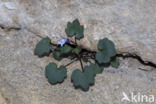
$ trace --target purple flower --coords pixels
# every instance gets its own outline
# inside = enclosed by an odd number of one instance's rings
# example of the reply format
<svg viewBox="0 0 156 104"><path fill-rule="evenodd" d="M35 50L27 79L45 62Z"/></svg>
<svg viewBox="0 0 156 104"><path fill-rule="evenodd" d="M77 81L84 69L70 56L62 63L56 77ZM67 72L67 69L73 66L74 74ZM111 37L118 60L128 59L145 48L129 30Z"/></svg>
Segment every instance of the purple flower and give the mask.
<svg viewBox="0 0 156 104"><path fill-rule="evenodd" d="M58 41L58 45L62 46L61 47L67 42L68 42L68 39L63 36L61 36L62 39Z"/></svg>

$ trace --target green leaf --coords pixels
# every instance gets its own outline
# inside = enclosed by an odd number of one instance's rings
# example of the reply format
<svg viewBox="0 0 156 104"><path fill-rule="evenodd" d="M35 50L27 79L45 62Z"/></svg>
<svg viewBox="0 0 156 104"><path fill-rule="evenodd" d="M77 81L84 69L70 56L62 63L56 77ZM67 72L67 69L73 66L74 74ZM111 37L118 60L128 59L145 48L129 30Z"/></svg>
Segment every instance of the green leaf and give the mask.
<svg viewBox="0 0 156 104"><path fill-rule="evenodd" d="M61 54L67 54L71 52L72 50L72 49L69 45L65 44L64 46L60 48Z"/></svg>
<svg viewBox="0 0 156 104"><path fill-rule="evenodd" d="M46 56L50 54L51 49L52 45L51 44L50 45L51 41L49 37L45 37L47 38L44 38L38 42L35 48L34 53L34 54L39 56L40 57Z"/></svg>
<svg viewBox="0 0 156 104"><path fill-rule="evenodd" d="M111 66L115 68L118 68L120 64L119 59L117 58L113 59L111 62Z"/></svg>
<svg viewBox="0 0 156 104"><path fill-rule="evenodd" d="M72 50L72 53L79 54L81 52L81 48L78 46Z"/></svg>
<svg viewBox="0 0 156 104"><path fill-rule="evenodd" d="M73 57L75 56L69 56L66 58L71 59L75 58Z"/></svg>
<svg viewBox="0 0 156 104"><path fill-rule="evenodd" d="M68 45L66 44L62 47L57 47L53 53L53 57L57 60L60 61L61 60L67 56L66 54L70 53L72 50L72 48Z"/></svg>
<svg viewBox="0 0 156 104"><path fill-rule="evenodd" d="M78 31L75 36L77 40L78 39L79 40L84 37L84 32L83 34L84 30L84 28L85 27L81 26L76 30Z"/></svg>
<svg viewBox="0 0 156 104"><path fill-rule="evenodd" d="M64 80L67 76L67 71L65 67L64 66L60 66L58 69L57 66L55 63L50 63L46 66L45 71L45 75L47 78L49 82L49 83L54 84L60 83L64 81Z"/></svg>
<svg viewBox="0 0 156 104"><path fill-rule="evenodd" d="M89 84L87 79L85 75L78 69L74 70L72 74L71 79L74 84L75 88L80 88L85 91L87 91L89 88Z"/></svg>
<svg viewBox="0 0 156 104"><path fill-rule="evenodd" d="M96 55L96 60L99 61L97 62L101 64L102 63L109 61L110 60L107 56L107 60L103 57L105 57L103 53L101 52L97 52ZM106 61L105 62L105 60L106 60Z"/></svg>
<svg viewBox="0 0 156 104"><path fill-rule="evenodd" d="M79 21L77 20L79 19L75 19L72 23L70 22L68 22L67 27L65 30L66 34L70 37L75 36L75 38L80 40L80 39L84 37L84 32L83 34L84 30L84 27L80 25Z"/></svg>
<svg viewBox="0 0 156 104"><path fill-rule="evenodd" d="M103 72L104 67L99 66L97 63L93 64L94 63L90 64L91 65L87 66L88 69L93 70L95 74L98 74Z"/></svg>
<svg viewBox="0 0 156 104"><path fill-rule="evenodd" d="M86 77L88 80L89 85L93 85L95 80L94 81L95 74L96 76L94 69L86 67L84 69L84 73Z"/></svg>
<svg viewBox="0 0 156 104"><path fill-rule="evenodd" d="M62 60L63 57L62 57L60 52L58 51L54 51L53 53L53 57L57 60L59 61Z"/></svg>
<svg viewBox="0 0 156 104"><path fill-rule="evenodd" d="M104 69L104 67L100 66L97 64L94 65L95 69L95 73L98 74L102 73Z"/></svg>
<svg viewBox="0 0 156 104"><path fill-rule="evenodd" d="M97 52L96 55L96 60L97 60L99 64L105 63L109 63L111 59L111 57L115 56L116 55L116 51L115 46L113 42L107 38L103 38L105 39L99 40L98 44L98 48L100 51L101 52Z"/></svg>
<svg viewBox="0 0 156 104"><path fill-rule="evenodd" d="M101 52L97 52L96 55L96 60L97 60L99 64L105 63L109 63L111 58L108 54L103 51Z"/></svg>
<svg viewBox="0 0 156 104"><path fill-rule="evenodd" d="M86 91L90 88L88 87L94 84L94 80L95 76L94 70L90 69L86 67L84 69L84 72L82 72L78 69L74 70L72 74L71 79L75 87L76 88L80 88L84 91Z"/></svg>

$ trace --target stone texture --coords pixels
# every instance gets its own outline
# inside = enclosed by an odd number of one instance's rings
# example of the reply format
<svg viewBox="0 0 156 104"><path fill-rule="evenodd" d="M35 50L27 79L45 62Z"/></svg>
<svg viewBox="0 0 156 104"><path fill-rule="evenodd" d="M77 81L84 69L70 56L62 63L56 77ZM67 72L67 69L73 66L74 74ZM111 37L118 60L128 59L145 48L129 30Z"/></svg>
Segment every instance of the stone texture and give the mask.
<svg viewBox="0 0 156 104"><path fill-rule="evenodd" d="M73 0L75 1L69 0L46 0L42 1L34 0L11 0L13 1L5 0L1 0L0 6L0 10L1 14L0 19L0 24L12 26L19 26L23 29L27 29L43 36L51 36L51 34L65 35L64 30L68 21L72 21L77 17L85 27L85 38L79 43L83 43L87 47L92 49L96 49L96 44L98 40L104 37L107 37L114 41L116 45L119 52L123 52L127 51L136 53L144 58L144 60L149 60L153 62L156 62L156 47L155 42L156 44L156 14L155 16L156 6L155 8L156 0L149 0L148 2L145 0L125 0L127 1L119 0ZM52 41L55 42L55 40Z"/></svg>
<svg viewBox="0 0 156 104"><path fill-rule="evenodd" d="M39 58L32 53L36 44L41 39L35 35L50 36L53 42L57 40L52 38L51 34L61 35L65 35L64 30L67 22L79 18L80 22L85 26L85 38L79 43L85 45L85 47L95 50L97 41L103 37L107 37L115 42L118 52L129 52L138 54L144 59L156 63L156 22L156 15L154 14L156 10L155 6L156 2L155 0L149 0L148 2L145 0L94 0L32 0L0 0L0 26L4 26L6 29L0 28L0 92L3 96L3 98L7 99L8 104L121 104L122 93L123 91L127 93L134 92L150 95L152 94L156 96L156 72L155 70L148 72L138 70L141 68L151 70L152 68L141 65L139 62L133 59L121 60L121 66L117 69L111 68L106 68L104 72L96 77L96 81L95 86L91 87L88 92L83 92L80 90L75 90L70 80L71 73L75 68L80 67L78 62L72 65L68 69L68 77L63 84L52 86L49 84L44 76L44 69L47 64L52 61L56 61L50 57ZM70 61L66 59L60 62L56 62L60 65L68 63ZM20 27L22 30L7 29L11 27ZM4 101L0 99L0 103Z"/></svg>
<svg viewBox="0 0 156 104"><path fill-rule="evenodd" d="M0 104L7 104L7 102L5 98L3 97L1 93L0 94Z"/></svg>

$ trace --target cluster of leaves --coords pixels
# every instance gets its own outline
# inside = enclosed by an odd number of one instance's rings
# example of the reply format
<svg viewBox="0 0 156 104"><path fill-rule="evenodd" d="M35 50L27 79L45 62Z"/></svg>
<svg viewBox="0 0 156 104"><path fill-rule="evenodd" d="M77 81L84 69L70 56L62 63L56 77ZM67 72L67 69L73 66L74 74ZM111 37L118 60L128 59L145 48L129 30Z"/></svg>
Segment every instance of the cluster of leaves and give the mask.
<svg viewBox="0 0 156 104"><path fill-rule="evenodd" d="M34 53L36 55L40 57L47 56L49 56L52 52L53 57L57 60L60 61L64 58L68 58L75 61L80 61L80 64L82 69L75 69L72 74L71 79L75 88L79 88L83 90L84 91L88 91L89 87L92 85L94 85L95 79L96 74L102 73L105 65L110 65L113 67L118 68L119 64L119 61L116 56L117 53L116 52L115 46L113 42L107 38L106 38L99 40L98 44L97 46L99 51L97 52L93 52L83 48L79 46L76 42L76 40L79 40L83 38L84 36L84 28L77 19L72 22L68 22L67 27L65 30L66 33L68 37L73 37L75 38L75 42L74 42L69 39L68 40L67 42L64 42L63 47L61 44L61 46L57 44L51 43L51 41L49 37L46 37L40 40L36 46ZM53 84L62 83L67 76L67 68L66 70L67 65L70 65L70 63L64 66L57 67L56 63L51 62L51 63L48 64L45 69L45 75L49 82L49 83L53 85ZM91 63L87 66L83 66L83 62L89 62ZM88 61L91 60L93 61Z"/></svg>

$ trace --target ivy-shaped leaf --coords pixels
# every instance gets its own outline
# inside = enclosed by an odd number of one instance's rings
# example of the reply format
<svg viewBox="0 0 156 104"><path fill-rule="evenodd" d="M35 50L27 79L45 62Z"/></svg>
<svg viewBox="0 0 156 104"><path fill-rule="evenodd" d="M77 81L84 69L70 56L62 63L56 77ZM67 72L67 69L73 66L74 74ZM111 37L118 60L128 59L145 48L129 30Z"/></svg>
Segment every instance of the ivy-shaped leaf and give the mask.
<svg viewBox="0 0 156 104"><path fill-rule="evenodd" d="M51 41L49 37L45 37L47 38L44 38L38 42L35 48L34 54L39 56L40 57L46 56L50 54L51 49L52 45L51 44L50 45Z"/></svg>
<svg viewBox="0 0 156 104"><path fill-rule="evenodd" d="M75 87L76 88L80 88L84 91L86 91L90 88L88 87L94 84L94 80L95 74L94 70L91 69L87 67L85 67L84 70L84 72L82 72L78 69L74 70L72 74L71 79Z"/></svg>
<svg viewBox="0 0 156 104"><path fill-rule="evenodd" d="M83 74L85 73L83 73L78 69L77 69L73 71L71 79L74 84L75 88L80 88L85 91L87 91L89 88L89 83L87 77Z"/></svg>
<svg viewBox="0 0 156 104"><path fill-rule="evenodd" d="M46 66L45 71L45 75L47 78L49 82L49 83L54 84L60 83L64 81L64 80L67 76L67 71L65 67L64 66L60 66L58 69L57 66L55 63L50 63Z"/></svg>
<svg viewBox="0 0 156 104"><path fill-rule="evenodd" d="M94 69L88 67L84 67L84 73L88 80L89 84L89 85L93 85L94 83L94 79L96 75L95 71L94 70Z"/></svg>
<svg viewBox="0 0 156 104"><path fill-rule="evenodd" d="M54 50L53 55L54 58L59 61L66 57L66 54L70 53L72 51L72 47L70 47L70 46L66 44L62 47L58 47Z"/></svg>
<svg viewBox="0 0 156 104"><path fill-rule="evenodd" d="M80 40L80 39L84 37L84 32L83 34L84 30L84 27L80 25L79 21L80 20L76 19L71 23L72 22L68 22L67 27L65 30L66 34L70 37L75 36L75 38Z"/></svg>
<svg viewBox="0 0 156 104"><path fill-rule="evenodd" d="M53 53L53 57L57 60L59 61L62 60L63 56L62 58L61 53L60 51L54 51Z"/></svg>
<svg viewBox="0 0 156 104"><path fill-rule="evenodd" d="M64 46L60 48L61 55L62 54L67 54L72 51L72 49L69 45L65 44Z"/></svg>
<svg viewBox="0 0 156 104"><path fill-rule="evenodd" d="M81 48L78 46L72 50L72 53L79 54L81 52Z"/></svg>
<svg viewBox="0 0 156 104"><path fill-rule="evenodd" d="M95 74L98 74L103 72L104 68L104 67L99 66L97 63L93 64L93 63L88 66L85 67L87 68L94 71Z"/></svg>
<svg viewBox="0 0 156 104"><path fill-rule="evenodd" d="M97 60L99 64L105 63L109 63L111 59L111 57L115 56L116 54L115 46L113 42L107 38L103 38L105 39L99 40L98 44L98 48L100 51L101 52L97 52L96 55L96 60Z"/></svg>
<svg viewBox="0 0 156 104"><path fill-rule="evenodd" d="M120 64L119 59L118 58L114 58L111 62L111 66L115 68L118 68Z"/></svg>

